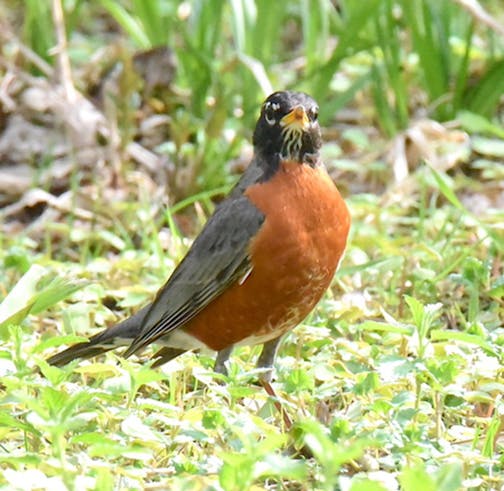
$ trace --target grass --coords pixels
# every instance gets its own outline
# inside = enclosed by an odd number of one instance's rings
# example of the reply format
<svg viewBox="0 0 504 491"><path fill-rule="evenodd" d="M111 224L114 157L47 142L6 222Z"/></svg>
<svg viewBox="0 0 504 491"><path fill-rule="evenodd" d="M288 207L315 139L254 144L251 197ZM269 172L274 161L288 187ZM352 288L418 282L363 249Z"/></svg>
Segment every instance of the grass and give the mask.
<svg viewBox="0 0 504 491"><path fill-rule="evenodd" d="M248 489L251 485L309 489L381 489L420 489L426 478L432 489L494 489L503 483L499 476L502 463L500 428L502 374L502 277L494 272L502 253L502 237L493 239L487 235L503 218L491 213L477 220L448 200L434 206L443 196L443 187L434 179L421 183L432 174L426 169L414 178L424 190L411 197L408 207L392 202L384 207L379 198L359 195L349 198L354 220L352 241L333 289L310 319L288 336L278 361L275 388L295 424L293 432L285 432L281 418L262 389L254 384L253 359L258 349L239 348L223 386L211 371L211 358L188 354L159 370L110 355L97 360L59 369L47 366L43 360L57 345L73 342L116 316L100 302L109 295L116 297L123 308L136 308L165 280L158 263L163 259L166 270L173 268L173 258L126 248L111 261L98 256L82 265L35 256L26 246L4 237L3 276L12 278L9 290L28 261L53 276L87 280L62 306L54 292L54 279L34 281L34 297L39 300L51 296L55 304L48 315L34 307L28 321L3 329L5 344L1 351L4 392L1 405L4 481L13 487L27 479L31 469L70 488L85 485L99 489L132 489L155 485L193 489ZM314 455L307 461L296 453L305 445ZM54 321L68 334L59 338ZM45 377L31 371L37 364Z"/></svg>
<svg viewBox="0 0 504 491"><path fill-rule="evenodd" d="M65 2L69 34L80 29L96 30L92 20L107 13L127 36L129 43L141 49L167 44L176 52L179 62L178 85L189 92L189 109L200 125L201 119L216 122L211 108L220 108L227 116L238 106L242 106L245 126L250 127L254 121L249 115L273 87L291 87L317 94L321 105L321 117L324 124L332 119L336 110L364 88L374 96L374 119L388 136L406 128L418 108L418 99L431 117L441 121L451 120L463 109L491 118L498 108L504 76L502 57L502 44L488 28L454 2L432 0L340 1L337 10L329 0L301 0L297 2L236 0L222 2L218 0L126 2L99 1L95 2ZM47 59L53 42L50 13L44 2L25 2L25 26L24 38L32 49ZM334 90L334 82L343 62L358 65L357 74L350 75L345 89ZM303 61L295 72L284 66L296 58ZM499 12L499 4L489 1L492 12ZM106 40L107 33L98 30L98 38ZM221 128L215 126L212 130L216 135ZM209 108L209 99L216 102ZM96 47L91 42L87 49Z"/></svg>
<svg viewBox="0 0 504 491"><path fill-rule="evenodd" d="M150 105L134 106L141 91L129 84L117 98L125 115L118 120L122 149L135 134L137 119L153 108L170 116L169 139L151 150L166 156L174 170L168 196L159 198L160 178L125 160L113 179L99 166L90 175L77 166L68 187L72 192L72 206L38 232L28 226L12 233L4 222L0 231L0 485L3 489L199 489L227 491L249 489L305 490L494 490L503 487L503 425L504 217L498 198L504 177L502 144L502 43L454 3L429 1L341 2L337 11L328 0L309 0L289 3L261 1L101 2L65 2L71 59L78 75L88 54L108 36L112 18L125 34L126 58L131 47L145 48L169 41L180 62L171 90L151 95ZM58 369L43 361L58 348L83 339L135 311L162 285L219 199L236 179L228 164L246 151L259 102L269 86L304 88L322 102L328 164L351 209L353 222L349 247L333 285L315 312L286 338L276 365L275 391L295 425L289 432L271 399L256 382L257 347L236 349L227 378L213 374L211 356L189 353L154 371L145 360L123 360L114 353ZM470 152L447 170L422 160L403 183L394 183L385 152L390 136L411 125L419 108L441 121L458 116L459 127L469 132ZM38 1L12 7L15 14L25 9L24 41L46 59L53 42L49 8ZM335 123L334 112L346 104L363 115L355 125ZM43 164L51 168L52 156L42 156ZM194 177L177 187L185 172ZM370 122L383 132L366 132ZM93 211L89 220L81 209Z"/></svg>

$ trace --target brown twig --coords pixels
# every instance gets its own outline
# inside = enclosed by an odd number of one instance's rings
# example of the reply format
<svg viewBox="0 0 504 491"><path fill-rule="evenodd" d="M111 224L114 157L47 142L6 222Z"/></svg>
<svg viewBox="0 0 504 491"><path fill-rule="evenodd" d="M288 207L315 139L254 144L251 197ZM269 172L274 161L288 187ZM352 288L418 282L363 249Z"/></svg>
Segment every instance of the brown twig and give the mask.
<svg viewBox="0 0 504 491"><path fill-rule="evenodd" d="M52 10L53 20L55 28L57 41L57 45L50 53L57 55L58 69L58 82L63 86L66 99L70 102L75 102L77 98L77 93L72 80L71 67L67 49L67 43L63 9L61 4L61 0L53 0L52 5Z"/></svg>
<svg viewBox="0 0 504 491"><path fill-rule="evenodd" d="M457 3L470 13L475 19L486 25L496 32L502 36L504 36L504 25L496 21L480 4L477 0L452 0Z"/></svg>

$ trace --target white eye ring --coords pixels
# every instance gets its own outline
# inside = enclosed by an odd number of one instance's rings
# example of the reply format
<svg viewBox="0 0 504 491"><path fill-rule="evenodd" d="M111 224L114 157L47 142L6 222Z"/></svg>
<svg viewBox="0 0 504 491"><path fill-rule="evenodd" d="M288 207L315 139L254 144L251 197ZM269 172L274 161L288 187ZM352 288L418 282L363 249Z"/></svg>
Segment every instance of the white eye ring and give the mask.
<svg viewBox="0 0 504 491"><path fill-rule="evenodd" d="M319 108L316 106L314 106L314 107L310 109L309 116L312 122L313 121L317 121L319 113Z"/></svg>
<svg viewBox="0 0 504 491"><path fill-rule="evenodd" d="M274 115L275 112L279 109L279 105L275 103L267 102L264 107L264 115L267 123L271 126L272 126L276 123L276 119Z"/></svg>

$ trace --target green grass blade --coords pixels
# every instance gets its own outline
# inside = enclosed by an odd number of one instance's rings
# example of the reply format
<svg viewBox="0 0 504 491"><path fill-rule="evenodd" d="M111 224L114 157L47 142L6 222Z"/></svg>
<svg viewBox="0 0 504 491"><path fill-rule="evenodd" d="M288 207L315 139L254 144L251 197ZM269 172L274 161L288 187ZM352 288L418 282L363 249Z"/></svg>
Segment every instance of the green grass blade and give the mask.
<svg viewBox="0 0 504 491"><path fill-rule="evenodd" d="M141 22L144 32L150 43L153 46L162 44L166 42L167 36L165 21L161 7L161 2L150 0L134 0L132 3L132 8L136 18Z"/></svg>
<svg viewBox="0 0 504 491"><path fill-rule="evenodd" d="M498 354L495 350L493 345L484 339L480 336L458 331L439 329L435 329L430 332L430 337L432 341L458 341L478 346L486 350L496 356L498 356Z"/></svg>
<svg viewBox="0 0 504 491"><path fill-rule="evenodd" d="M131 38L135 41L140 48L146 49L152 46L152 44L139 21L132 16L125 8L118 3L112 0L99 0L101 4L118 23Z"/></svg>
<svg viewBox="0 0 504 491"><path fill-rule="evenodd" d="M0 305L0 329L12 324L18 324L24 320L30 313L35 314L40 313L85 286L88 282L72 282L48 272L46 269L38 265L33 265L21 278Z"/></svg>
<svg viewBox="0 0 504 491"><path fill-rule="evenodd" d="M429 0L403 0L402 5L405 12L408 25L412 33L413 45L414 51L418 54L420 62L420 68L430 100L436 102L446 93L448 86L448 77L449 69L446 58L446 49L444 45L448 42L447 35L441 28L442 23L440 17L438 9Z"/></svg>
<svg viewBox="0 0 504 491"><path fill-rule="evenodd" d="M467 108L473 112L489 117L493 115L502 97L504 90L504 57L491 64L474 89L470 90L466 97L467 103Z"/></svg>
<svg viewBox="0 0 504 491"><path fill-rule="evenodd" d="M452 103L453 111L455 115L460 108L463 102L464 93L466 89L468 80L470 73L470 56L475 24L471 21L466 30L464 55L460 61L456 76L455 83L453 90L453 101Z"/></svg>
<svg viewBox="0 0 504 491"><path fill-rule="evenodd" d="M381 4L380 0L369 0L365 2L350 0L342 3L343 19L340 25L342 29L337 32L338 38L338 44L328 61L320 66L316 67L313 72L308 74L308 78L312 78L310 84L312 92L317 95L320 99L324 99L329 90L331 80L338 68L340 63L345 57L363 50L371 49L375 44L375 40L369 37L370 30L366 28L375 17ZM333 12L332 18L337 14L333 8ZM333 25L338 23L333 21Z"/></svg>

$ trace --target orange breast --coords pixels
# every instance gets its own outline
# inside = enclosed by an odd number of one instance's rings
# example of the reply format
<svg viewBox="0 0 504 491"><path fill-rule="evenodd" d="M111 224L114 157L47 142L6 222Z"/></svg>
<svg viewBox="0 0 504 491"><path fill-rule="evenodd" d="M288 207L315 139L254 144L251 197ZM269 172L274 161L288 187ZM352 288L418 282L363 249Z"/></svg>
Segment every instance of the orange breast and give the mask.
<svg viewBox="0 0 504 491"><path fill-rule="evenodd" d="M283 162L275 175L269 181L251 186L245 194L266 217L261 229L249 246L253 269L243 281L234 284L186 325L184 329L212 349L217 350L239 343L256 344L275 338L300 323L315 306L330 284L345 248L350 224L350 218L347 208L336 187L323 168L313 168L307 165L293 162Z"/></svg>

